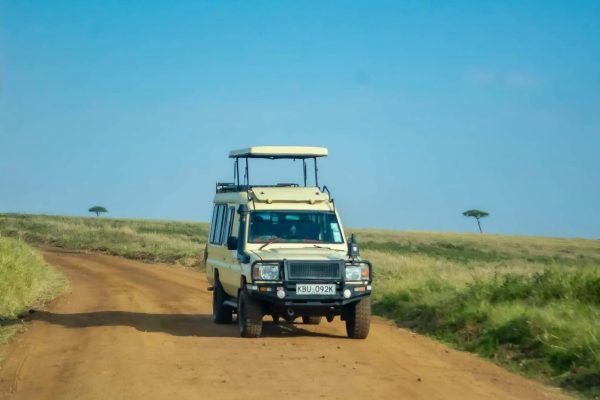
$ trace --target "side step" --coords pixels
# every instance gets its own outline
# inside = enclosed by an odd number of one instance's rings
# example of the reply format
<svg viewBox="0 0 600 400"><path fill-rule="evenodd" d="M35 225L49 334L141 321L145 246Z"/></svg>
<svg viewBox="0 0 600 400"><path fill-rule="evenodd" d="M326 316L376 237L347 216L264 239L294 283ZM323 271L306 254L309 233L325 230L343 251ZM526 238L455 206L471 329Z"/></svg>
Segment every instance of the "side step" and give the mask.
<svg viewBox="0 0 600 400"><path fill-rule="evenodd" d="M234 300L230 299L223 301L223 304L233 308L236 309L237 309L237 302Z"/></svg>

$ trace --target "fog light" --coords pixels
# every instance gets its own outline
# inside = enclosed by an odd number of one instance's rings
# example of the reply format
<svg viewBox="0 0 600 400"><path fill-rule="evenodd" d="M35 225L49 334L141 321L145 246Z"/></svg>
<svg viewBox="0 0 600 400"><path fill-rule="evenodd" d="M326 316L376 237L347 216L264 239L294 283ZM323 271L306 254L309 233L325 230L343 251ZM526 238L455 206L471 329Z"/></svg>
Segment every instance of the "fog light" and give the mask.
<svg viewBox="0 0 600 400"><path fill-rule="evenodd" d="M346 298L350 298L351 296L351 291L349 289L345 289L343 293L345 299Z"/></svg>
<svg viewBox="0 0 600 400"><path fill-rule="evenodd" d="M277 296L279 299L283 299L285 297L285 293L284 290L278 290L277 292Z"/></svg>

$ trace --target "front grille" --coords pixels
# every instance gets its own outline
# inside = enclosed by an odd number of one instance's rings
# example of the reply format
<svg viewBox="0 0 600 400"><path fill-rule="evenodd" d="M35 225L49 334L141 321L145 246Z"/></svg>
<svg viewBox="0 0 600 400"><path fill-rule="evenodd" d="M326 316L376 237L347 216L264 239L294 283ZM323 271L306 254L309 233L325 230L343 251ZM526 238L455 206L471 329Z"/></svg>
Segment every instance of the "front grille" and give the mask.
<svg viewBox="0 0 600 400"><path fill-rule="evenodd" d="M292 280L299 279L338 279L341 275L340 269L341 267L341 263L331 262L290 262L288 265L288 278Z"/></svg>

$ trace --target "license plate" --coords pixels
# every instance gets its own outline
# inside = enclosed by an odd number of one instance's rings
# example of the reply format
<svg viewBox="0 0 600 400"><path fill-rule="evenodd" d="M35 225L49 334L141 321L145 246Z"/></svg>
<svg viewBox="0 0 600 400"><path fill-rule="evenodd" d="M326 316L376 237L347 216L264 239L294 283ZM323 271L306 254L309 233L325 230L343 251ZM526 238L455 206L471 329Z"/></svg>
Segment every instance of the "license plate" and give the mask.
<svg viewBox="0 0 600 400"><path fill-rule="evenodd" d="M296 284L296 295L335 295L336 289L336 284Z"/></svg>

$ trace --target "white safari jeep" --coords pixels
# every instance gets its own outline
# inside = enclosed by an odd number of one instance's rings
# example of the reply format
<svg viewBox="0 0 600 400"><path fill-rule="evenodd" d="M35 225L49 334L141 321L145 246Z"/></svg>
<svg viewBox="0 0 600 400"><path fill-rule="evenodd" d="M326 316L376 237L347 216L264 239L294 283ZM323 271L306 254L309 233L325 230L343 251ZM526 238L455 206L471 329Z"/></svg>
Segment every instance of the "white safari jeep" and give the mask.
<svg viewBox="0 0 600 400"><path fill-rule="evenodd" d="M234 183L217 183L212 220L205 253L206 271L213 293L213 318L215 323L232 323L232 315L236 313L241 337L257 337L261 335L263 317L270 314L275 322L281 318L292 321L300 317L305 324L319 324L324 316L330 323L338 314L345 323L349 338L365 339L369 333L371 308L370 300L372 268L369 262L360 258L354 238L347 240L334 203L326 186L319 188L317 158L328 156L327 148L260 146L230 152L229 157L234 160ZM286 183L266 185L249 183L249 161L257 158L276 160L286 159L302 161L304 184ZM307 184L307 164L314 166L314 187ZM243 179L239 173L243 168Z"/></svg>

